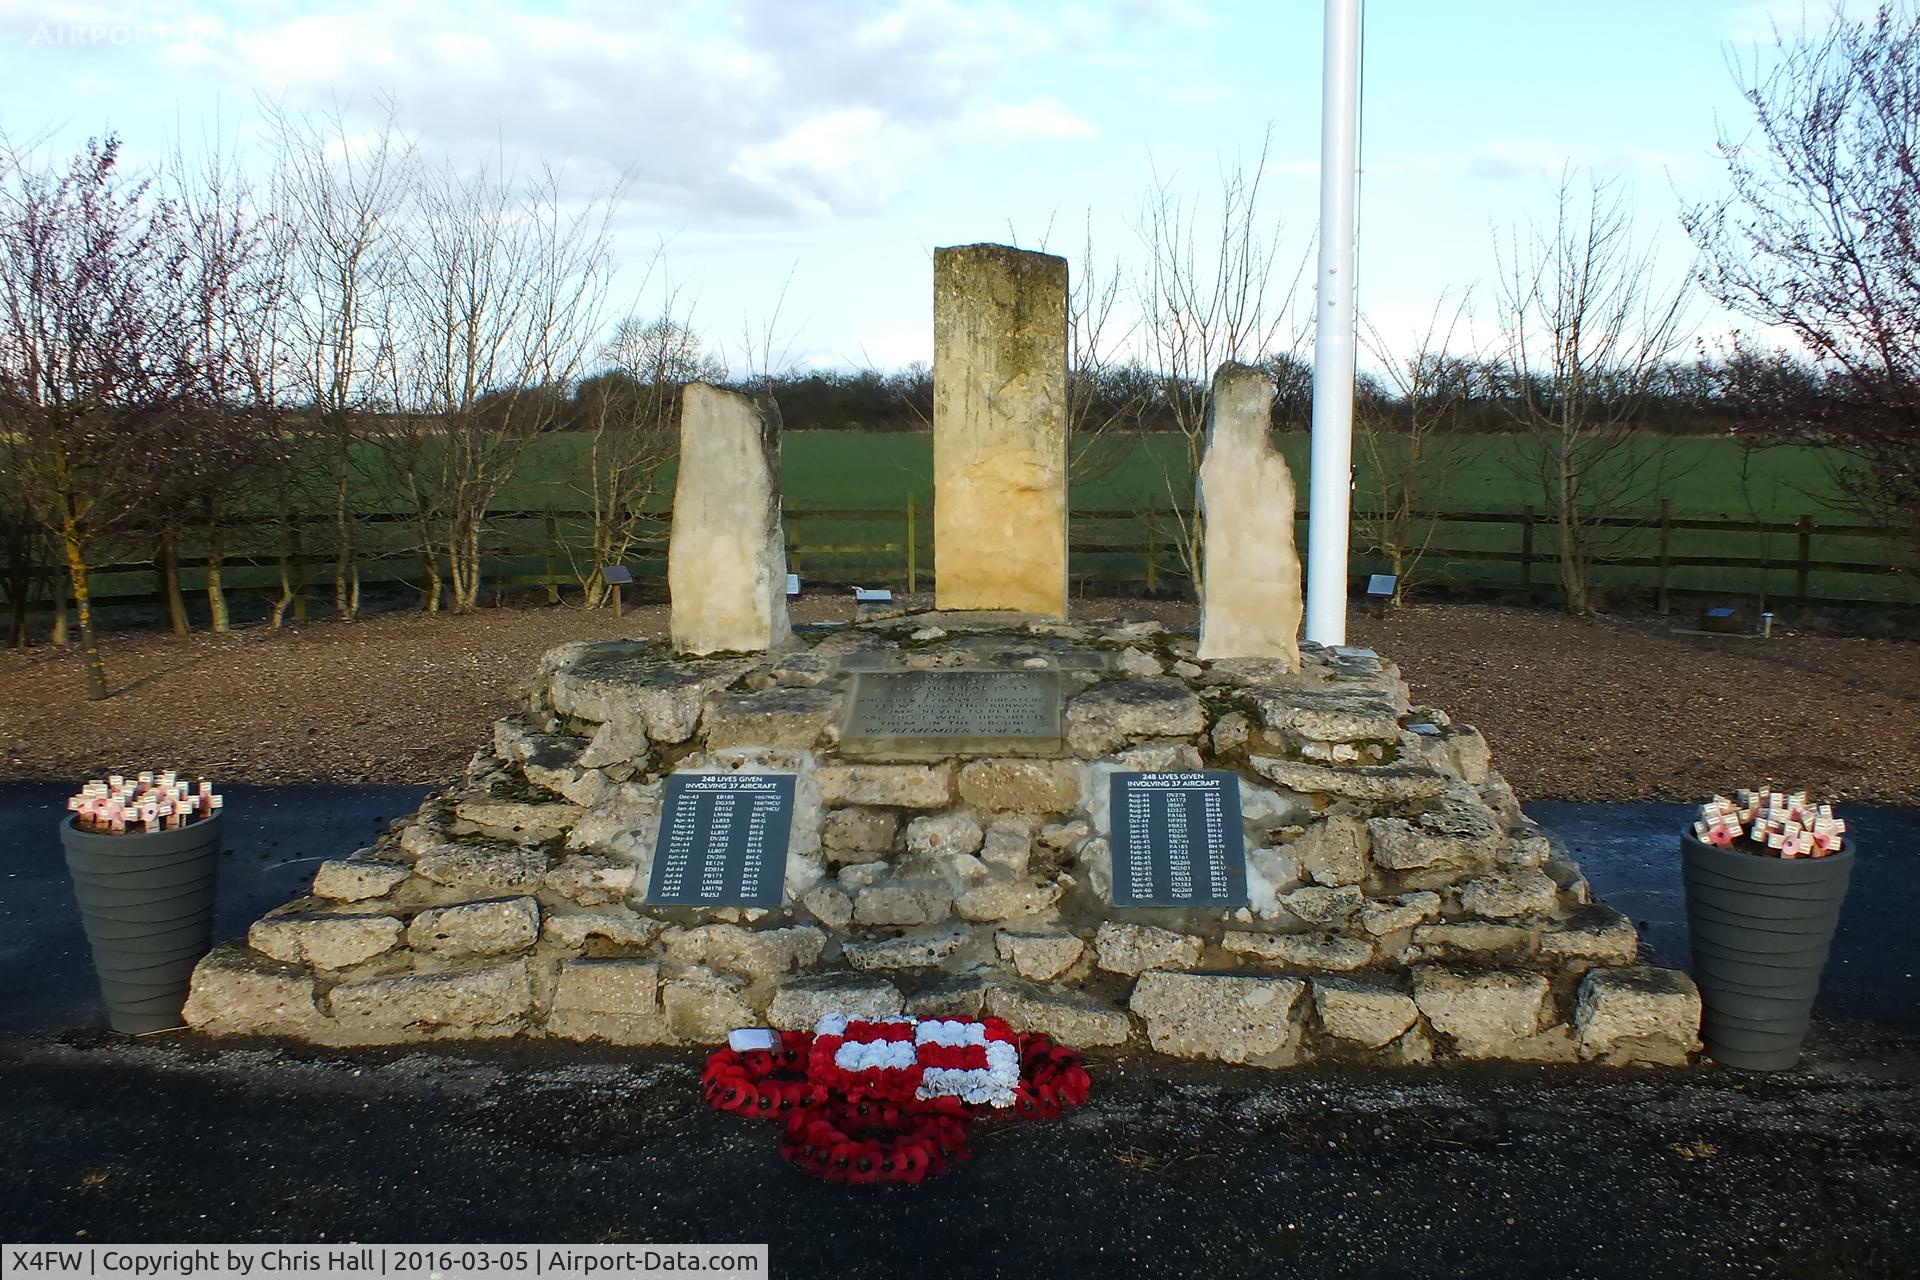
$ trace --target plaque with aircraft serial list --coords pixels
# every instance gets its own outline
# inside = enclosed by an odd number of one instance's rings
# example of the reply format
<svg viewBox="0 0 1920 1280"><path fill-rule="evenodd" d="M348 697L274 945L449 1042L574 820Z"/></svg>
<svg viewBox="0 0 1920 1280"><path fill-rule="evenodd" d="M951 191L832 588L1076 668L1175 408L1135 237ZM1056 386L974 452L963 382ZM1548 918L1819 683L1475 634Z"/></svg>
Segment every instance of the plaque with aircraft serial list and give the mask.
<svg viewBox="0 0 1920 1280"><path fill-rule="evenodd" d="M1238 776L1230 771L1118 772L1111 776L1112 903L1117 907L1236 907L1248 905L1244 835L1241 818Z"/></svg>
<svg viewBox="0 0 1920 1280"><path fill-rule="evenodd" d="M794 774L677 773L668 776L646 900L651 905L776 907L782 904L787 853L795 791Z"/></svg>

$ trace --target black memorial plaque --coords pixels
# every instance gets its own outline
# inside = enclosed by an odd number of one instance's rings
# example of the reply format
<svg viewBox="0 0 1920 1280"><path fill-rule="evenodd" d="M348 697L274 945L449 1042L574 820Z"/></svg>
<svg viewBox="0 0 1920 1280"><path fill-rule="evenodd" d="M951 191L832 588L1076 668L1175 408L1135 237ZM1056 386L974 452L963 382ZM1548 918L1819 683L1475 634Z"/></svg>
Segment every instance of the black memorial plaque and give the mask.
<svg viewBox="0 0 1920 1280"><path fill-rule="evenodd" d="M1246 906L1248 898L1238 776L1228 771L1118 772L1111 777L1112 901L1116 907Z"/></svg>
<svg viewBox="0 0 1920 1280"><path fill-rule="evenodd" d="M780 907L795 790L793 774L677 773L668 777L646 901L653 905Z"/></svg>

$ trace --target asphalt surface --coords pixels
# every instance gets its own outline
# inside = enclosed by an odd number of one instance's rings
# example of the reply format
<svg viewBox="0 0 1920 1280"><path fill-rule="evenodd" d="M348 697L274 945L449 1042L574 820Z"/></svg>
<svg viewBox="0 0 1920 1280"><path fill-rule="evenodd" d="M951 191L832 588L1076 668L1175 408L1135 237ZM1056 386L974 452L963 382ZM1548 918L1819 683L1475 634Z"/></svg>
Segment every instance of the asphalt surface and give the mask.
<svg viewBox="0 0 1920 1280"><path fill-rule="evenodd" d="M767 1241L775 1276L898 1276L902 1268L964 1276L1920 1276L1920 1034L1913 979L1920 948L1908 923L1920 884L1920 812L1850 809L1862 852L1806 1058L1796 1072L1759 1076L1710 1067L1685 1072L1516 1067L1368 1073L1325 1066L1280 1073L1094 1057L1095 1098L1067 1119L1025 1126L981 1126L976 1159L922 1188L846 1190L816 1183L779 1162L772 1127L706 1111L694 1088L700 1054L519 1043L347 1052L158 1035L133 1042L102 1032L51 825L58 789L0 786L0 820L48 838L18 843L0 881L0 1239L15 1241ZM296 893L316 859L351 851L414 803L418 790L235 789L220 932L236 935L258 911ZM1649 951L1683 961L1685 939L1673 845L1679 807L1538 805L1532 811L1566 838L1601 893L1644 925Z"/></svg>

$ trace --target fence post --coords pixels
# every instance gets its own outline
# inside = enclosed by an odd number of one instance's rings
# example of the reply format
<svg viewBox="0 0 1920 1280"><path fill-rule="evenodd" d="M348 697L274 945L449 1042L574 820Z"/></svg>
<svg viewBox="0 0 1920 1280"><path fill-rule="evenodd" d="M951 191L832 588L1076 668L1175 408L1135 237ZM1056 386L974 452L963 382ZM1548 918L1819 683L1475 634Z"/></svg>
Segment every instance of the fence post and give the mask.
<svg viewBox="0 0 1920 1280"><path fill-rule="evenodd" d="M295 522L290 528L290 574L293 591L292 609L295 621L304 621L307 617L307 606L305 590L306 569L303 552L303 541L301 535L301 526Z"/></svg>
<svg viewBox="0 0 1920 1280"><path fill-rule="evenodd" d="M1157 509L1150 503L1147 530L1145 576L1146 591L1149 597L1157 593L1157 567L1158 553L1157 530Z"/></svg>
<svg viewBox="0 0 1920 1280"><path fill-rule="evenodd" d="M550 513L545 516L545 574L547 603L558 604L560 599L557 564L557 519Z"/></svg>
<svg viewBox="0 0 1920 1280"><path fill-rule="evenodd" d="M1523 509L1521 528L1520 568L1521 582L1527 600L1530 604L1533 596L1534 545L1534 532L1535 512L1532 504L1526 504Z"/></svg>
<svg viewBox="0 0 1920 1280"><path fill-rule="evenodd" d="M1669 583L1671 550L1671 499L1664 497L1661 501L1658 552L1658 610L1663 616L1670 613Z"/></svg>
<svg viewBox="0 0 1920 1280"><path fill-rule="evenodd" d="M1797 523L1797 546L1798 560L1796 570L1796 616L1804 621L1808 608L1812 526L1811 516L1802 514Z"/></svg>
<svg viewBox="0 0 1920 1280"><path fill-rule="evenodd" d="M909 491L906 502L906 525L907 589L908 594L917 593L917 522L915 496Z"/></svg>

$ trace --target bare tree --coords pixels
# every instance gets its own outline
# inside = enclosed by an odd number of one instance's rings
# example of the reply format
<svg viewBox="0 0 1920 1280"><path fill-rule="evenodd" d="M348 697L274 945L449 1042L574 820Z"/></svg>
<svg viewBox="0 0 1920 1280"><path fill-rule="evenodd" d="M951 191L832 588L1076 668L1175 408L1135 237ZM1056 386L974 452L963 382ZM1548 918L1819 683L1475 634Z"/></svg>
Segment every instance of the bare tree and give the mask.
<svg viewBox="0 0 1920 1280"><path fill-rule="evenodd" d="M94 623L89 574L98 540L138 511L150 474L143 455L152 425L176 410L190 390L189 364L178 343L187 319L179 282L189 252L176 208L153 195L148 181L123 174L116 137L93 142L64 166L47 164L0 141L0 412L17 482L62 555L74 599L89 699L109 695Z"/></svg>
<svg viewBox="0 0 1920 1280"><path fill-rule="evenodd" d="M420 171L412 185L405 271L389 322L397 346L393 387L404 435L395 456L416 508L436 527L422 551L432 561L444 556L453 608L458 612L478 605L482 535L489 506L509 482L530 441L559 423L591 350L611 270L611 216L618 193L600 193L576 202L551 168L523 179L498 156L492 162L463 170L449 158Z"/></svg>
<svg viewBox="0 0 1920 1280"><path fill-rule="evenodd" d="M1845 503L1865 519L1898 531L1910 554L1920 553L1920 2L1884 0L1870 17L1851 18L1836 4L1823 31L1776 32L1770 64L1735 68L1754 132L1744 137L1723 132L1719 143L1732 194L1688 209L1682 219L1702 254L1701 280L1710 296L1806 353L1812 368L1796 370L1794 357L1743 341L1726 388L1748 428L1778 438L1833 447L1833 480Z"/></svg>
<svg viewBox="0 0 1920 1280"><path fill-rule="evenodd" d="M1364 325L1366 346L1385 374L1386 386L1366 389L1355 399L1362 462L1354 502L1355 527L1368 550L1382 555L1395 579L1393 602L1398 607L1418 578L1420 564L1442 522L1434 515L1440 497L1466 457L1465 442L1458 430L1460 410L1480 392L1482 365L1476 355L1459 356L1454 349L1461 336L1469 299L1465 293L1438 304L1409 352L1397 355L1370 323Z"/></svg>
<svg viewBox="0 0 1920 1280"><path fill-rule="evenodd" d="M1200 571L1204 531L1191 497L1202 453L1212 378L1219 365L1232 361L1259 366L1284 343L1290 350L1298 340L1287 328L1306 261L1304 256L1283 289L1276 275L1282 223L1261 205L1270 144L1270 135L1251 166L1237 161L1221 169L1215 199L1207 206L1182 194L1173 177L1155 172L1138 228L1146 259L1133 289L1140 318L1139 342L1159 378L1160 406L1181 438L1182 453L1162 463L1169 503L1176 512L1186 508L1177 533L1183 562L1198 595L1205 590Z"/></svg>
<svg viewBox="0 0 1920 1280"><path fill-rule="evenodd" d="M1522 464L1535 472L1557 534L1559 578L1568 611L1582 615L1594 612L1593 567L1613 553L1616 536L1606 522L1646 508L1660 487L1662 450L1642 448L1635 431L1644 408L1661 384L1668 358L1684 339L1687 281L1669 288L1660 284L1654 254L1637 242L1623 193L1612 183L1589 179L1583 192L1570 169L1559 182L1553 225L1515 233L1495 247L1500 260L1497 304L1502 327L1499 357L1507 383L1505 400L1518 425L1532 440L1531 456Z"/></svg>

